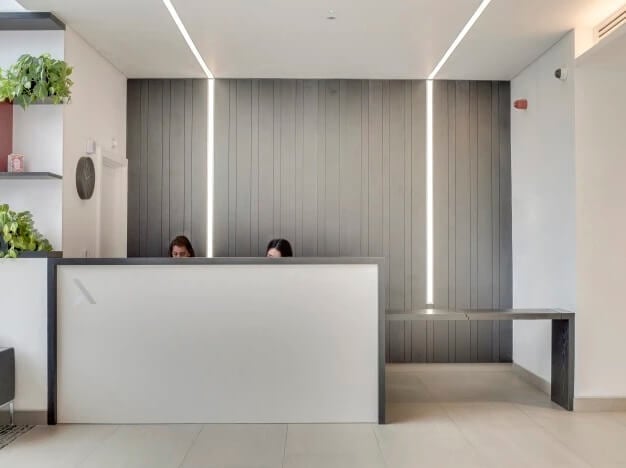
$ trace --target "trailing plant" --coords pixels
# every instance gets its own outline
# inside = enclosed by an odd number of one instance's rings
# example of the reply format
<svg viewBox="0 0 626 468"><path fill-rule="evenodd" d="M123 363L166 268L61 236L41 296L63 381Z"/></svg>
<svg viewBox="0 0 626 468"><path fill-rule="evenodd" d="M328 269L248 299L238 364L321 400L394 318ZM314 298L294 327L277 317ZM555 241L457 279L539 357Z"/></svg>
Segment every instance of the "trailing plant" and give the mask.
<svg viewBox="0 0 626 468"><path fill-rule="evenodd" d="M17 62L6 70L0 70L0 101L6 100L19 104L23 109L38 101L48 101L55 104L68 103L71 97L71 87L73 83L69 77L73 70L65 61L52 58L48 53L37 57L25 54L20 57Z"/></svg>
<svg viewBox="0 0 626 468"><path fill-rule="evenodd" d="M40 234L34 227L32 215L29 211L17 212L11 210L7 204L0 204L0 258L16 258L23 252L51 251L52 247L49 241Z"/></svg>

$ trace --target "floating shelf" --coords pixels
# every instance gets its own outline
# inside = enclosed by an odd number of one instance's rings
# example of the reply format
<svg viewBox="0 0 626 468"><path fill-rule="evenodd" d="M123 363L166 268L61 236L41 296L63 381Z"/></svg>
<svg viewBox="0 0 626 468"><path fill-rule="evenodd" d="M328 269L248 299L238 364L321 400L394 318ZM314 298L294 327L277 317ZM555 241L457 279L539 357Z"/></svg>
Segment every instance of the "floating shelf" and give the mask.
<svg viewBox="0 0 626 468"><path fill-rule="evenodd" d="M4 12L0 14L0 31L10 31L61 30L65 30L65 24L50 12Z"/></svg>
<svg viewBox="0 0 626 468"><path fill-rule="evenodd" d="M48 172L16 172L12 173L6 172L0 172L0 180L61 180L62 176L54 173Z"/></svg>
<svg viewBox="0 0 626 468"><path fill-rule="evenodd" d="M21 252L17 258L62 258L62 251L53 251L49 252L41 251L35 252Z"/></svg>

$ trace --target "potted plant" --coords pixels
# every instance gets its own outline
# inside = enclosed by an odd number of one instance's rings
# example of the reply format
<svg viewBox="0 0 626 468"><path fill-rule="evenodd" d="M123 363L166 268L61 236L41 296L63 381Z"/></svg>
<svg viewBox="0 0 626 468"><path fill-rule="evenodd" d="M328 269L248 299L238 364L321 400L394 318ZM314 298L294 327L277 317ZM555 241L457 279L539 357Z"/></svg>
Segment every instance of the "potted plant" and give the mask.
<svg viewBox="0 0 626 468"><path fill-rule="evenodd" d="M65 61L52 58L48 53L36 57L26 54L20 57L17 62L6 70L0 70L0 101L8 101L16 103L25 109L31 104L38 102L60 104L69 102L71 95L71 87L73 83L69 77L73 70Z"/></svg>
<svg viewBox="0 0 626 468"><path fill-rule="evenodd" d="M45 238L35 229L31 213L27 211L17 212L11 210L7 204L0 204L0 258L16 258L25 252L48 252L52 250L50 242Z"/></svg>

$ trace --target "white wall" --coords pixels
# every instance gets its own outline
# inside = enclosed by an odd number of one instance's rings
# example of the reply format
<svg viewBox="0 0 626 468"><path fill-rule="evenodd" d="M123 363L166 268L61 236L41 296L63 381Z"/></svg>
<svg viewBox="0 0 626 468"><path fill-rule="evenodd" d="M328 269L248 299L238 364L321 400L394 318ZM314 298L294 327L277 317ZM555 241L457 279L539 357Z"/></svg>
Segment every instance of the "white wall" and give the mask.
<svg viewBox="0 0 626 468"><path fill-rule="evenodd" d="M2 305L0 309L0 346L15 347L16 371L16 394L15 407L16 411L47 411L47 259L0 259L0 283L2 287Z"/></svg>
<svg viewBox="0 0 626 468"><path fill-rule="evenodd" d="M120 160L125 159L126 139L126 77L116 69L72 30L67 28L65 38L65 60L74 67L72 97L71 103L63 107L64 125L64 152L63 165L65 174L63 196L63 235L64 257L93 257L97 249L97 212L100 201L98 192L89 200L80 200L75 189L75 169L78 159L85 154L88 139L94 139L107 155ZM112 140L116 140L117 146L113 148Z"/></svg>
<svg viewBox="0 0 626 468"><path fill-rule="evenodd" d="M624 137L626 130L626 40L624 35L604 49L598 64L591 60L584 61L577 69L576 100L576 132L577 252L578 263L577 274L576 373L576 397L626 397L626 340L623 335L626 328L626 302L624 298L626 287L626 149Z"/></svg>
<svg viewBox="0 0 626 468"><path fill-rule="evenodd" d="M511 110L513 262L513 305L517 308L553 307L574 310L575 306L575 158L574 125L574 34L570 33L517 76L511 83L511 99L527 98L529 103L528 111ZM513 358L514 362L550 382L551 322L527 322L519 321L514 323L513 340ZM570 76L564 83L554 77L555 68L568 66Z"/></svg>
<svg viewBox="0 0 626 468"><path fill-rule="evenodd" d="M63 111L60 106L44 105L32 105L25 111L14 105L13 152L25 155L26 170L35 172L46 171L62 174L63 148ZM57 181L5 181L0 181L0 202L7 203L14 209L19 211L26 210L33 212L36 227L49 239L55 249L62 249L62 225L61 221L62 201L62 184ZM64 59L64 31L0 31L0 69L13 65L22 54L39 55L46 52L57 58Z"/></svg>

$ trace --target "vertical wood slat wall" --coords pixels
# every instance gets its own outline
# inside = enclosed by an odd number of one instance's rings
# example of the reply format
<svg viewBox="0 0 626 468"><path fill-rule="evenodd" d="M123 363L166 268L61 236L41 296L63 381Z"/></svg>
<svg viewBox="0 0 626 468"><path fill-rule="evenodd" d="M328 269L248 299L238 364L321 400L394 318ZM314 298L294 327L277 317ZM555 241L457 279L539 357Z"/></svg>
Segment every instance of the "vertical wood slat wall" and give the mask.
<svg viewBox="0 0 626 468"><path fill-rule="evenodd" d="M387 260L385 273L387 307L393 309L425 308L426 258L425 126L426 108L426 82L414 81L304 80L215 80L215 180L214 255L219 256L263 256L266 242L275 236L291 239L297 256L382 256ZM511 241L509 83L488 82L434 82L435 307L506 307L511 305ZM389 322L387 360L395 362L470 362L511 361L512 340L510 323Z"/></svg>
<svg viewBox="0 0 626 468"><path fill-rule="evenodd" d="M434 303L445 308L512 308L511 166L510 135L510 88L508 82L435 81L433 92L433 128L434 220ZM508 321L438 322L422 324L419 334L422 343L427 335L433 335L433 343L428 360L435 362L507 362L512 360L512 323Z"/></svg>
<svg viewBox="0 0 626 468"><path fill-rule="evenodd" d="M206 256L207 204L207 151L208 81L199 79L171 80L142 79L138 80L128 80L127 129L127 156L129 163L128 188L128 257L158 257L166 255L170 240L177 235L183 234L189 237L197 255Z"/></svg>

